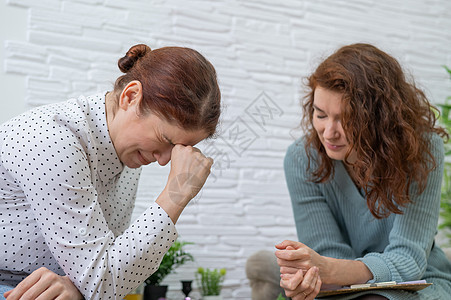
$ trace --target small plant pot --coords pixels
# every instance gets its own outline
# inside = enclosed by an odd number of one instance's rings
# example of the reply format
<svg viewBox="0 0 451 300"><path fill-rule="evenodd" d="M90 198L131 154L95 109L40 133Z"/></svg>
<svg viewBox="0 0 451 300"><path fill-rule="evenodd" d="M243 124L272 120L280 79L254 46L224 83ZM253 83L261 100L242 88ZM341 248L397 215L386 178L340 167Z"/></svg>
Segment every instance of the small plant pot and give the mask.
<svg viewBox="0 0 451 300"><path fill-rule="evenodd" d="M161 298L165 298L168 287L169 286L164 286L146 285L144 289L144 295L143 300L157 300Z"/></svg>
<svg viewBox="0 0 451 300"><path fill-rule="evenodd" d="M208 296L204 296L203 295L202 300L223 300L222 296L220 295L210 295Z"/></svg>

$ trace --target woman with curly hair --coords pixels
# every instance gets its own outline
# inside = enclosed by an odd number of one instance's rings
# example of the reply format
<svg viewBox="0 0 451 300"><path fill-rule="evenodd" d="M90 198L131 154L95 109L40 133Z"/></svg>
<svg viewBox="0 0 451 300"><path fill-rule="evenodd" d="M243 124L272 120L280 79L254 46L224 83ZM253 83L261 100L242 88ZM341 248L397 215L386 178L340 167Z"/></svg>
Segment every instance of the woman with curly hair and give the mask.
<svg viewBox="0 0 451 300"><path fill-rule="evenodd" d="M314 299L320 288L366 283L394 281L399 282L425 280L433 285L417 292L398 290L378 290L339 298L380 299L447 299L451 293L451 265L443 252L433 241L437 231L444 158L443 140L448 138L447 132L436 125L435 109L429 102L423 92L407 79L397 60L372 45L354 44L342 47L322 62L308 79L309 94L305 97L303 123L306 134L289 147L284 164L287 182L292 202L299 241L285 241L277 245L276 253L282 276L281 284L287 295L297 299Z"/></svg>

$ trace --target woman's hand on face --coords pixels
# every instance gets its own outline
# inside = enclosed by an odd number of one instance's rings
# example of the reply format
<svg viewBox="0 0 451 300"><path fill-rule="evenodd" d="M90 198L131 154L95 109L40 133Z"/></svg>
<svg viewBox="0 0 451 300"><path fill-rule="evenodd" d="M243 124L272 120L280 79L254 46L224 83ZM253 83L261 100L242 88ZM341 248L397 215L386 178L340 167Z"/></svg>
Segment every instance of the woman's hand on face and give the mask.
<svg viewBox="0 0 451 300"><path fill-rule="evenodd" d="M304 271L309 270L314 267L318 267L320 272L320 276L324 276L323 274L326 269L327 271L326 261L323 257L307 246L299 242L286 240L281 243L274 246L278 249L275 253L278 263L280 267L280 272L283 274L295 274L300 269Z"/></svg>
<svg viewBox="0 0 451 300"><path fill-rule="evenodd" d="M203 186L210 173L210 170L214 159L204 156L200 150L194 147L177 144L173 147L171 155L171 168L166 187L170 199L178 205L184 207L188 204L191 199L195 197Z"/></svg>
<svg viewBox="0 0 451 300"><path fill-rule="evenodd" d="M294 300L313 300L318 294L321 288L322 283L319 275L319 271L317 267L312 267L306 272L304 277L304 271L300 269L294 273L289 273L281 274L280 286L284 289L286 295Z"/></svg>
<svg viewBox="0 0 451 300"><path fill-rule="evenodd" d="M14 289L7 292L4 295L7 300L32 299L37 299L41 300L52 299L60 300L85 299L67 276L61 276L43 267L36 270L17 285Z"/></svg>

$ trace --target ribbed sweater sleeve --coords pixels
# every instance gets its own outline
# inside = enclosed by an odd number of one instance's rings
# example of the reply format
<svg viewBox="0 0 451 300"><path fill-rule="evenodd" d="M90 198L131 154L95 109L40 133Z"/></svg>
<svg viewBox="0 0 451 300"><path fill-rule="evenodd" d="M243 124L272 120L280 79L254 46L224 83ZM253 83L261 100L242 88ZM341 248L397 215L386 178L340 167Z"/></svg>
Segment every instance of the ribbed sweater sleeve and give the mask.
<svg viewBox="0 0 451 300"><path fill-rule="evenodd" d="M327 195L323 194L318 184L311 182L308 174L307 165L307 156L304 149L303 142L300 140L288 148L284 163L284 167L288 188L292 203L297 232L300 241L313 249L322 255L336 258L355 259L356 255L346 239L342 234L343 228L341 229L326 200Z"/></svg>
<svg viewBox="0 0 451 300"><path fill-rule="evenodd" d="M403 210L404 214L400 215L396 215L393 226L389 235L389 242L383 253L370 253L359 259L367 265L373 275L373 280L370 282L391 281L405 281L421 279L426 270L429 256L437 230L440 205L441 185L444 166L444 150L442 138L433 134L431 142L431 152L434 157L437 166L428 176L426 189L418 196L418 185L413 185L410 191L412 202Z"/></svg>
<svg viewBox="0 0 451 300"><path fill-rule="evenodd" d="M349 180L341 180L347 176L343 167L335 170L334 180L319 184L310 181L311 177L311 170L315 169L315 152L311 151L313 159L308 170L308 159L302 138L288 148L284 163L285 172L288 188L291 198L299 241L305 244L323 256L346 259L359 260L366 264L373 275L371 282L392 281L405 281L421 279L427 268L429 256L437 229L440 204L440 195L444 158L443 140L435 133L431 138L431 153L435 159L436 167L428 176L426 189L418 196L418 185L412 184L410 191L412 202L403 209L403 215L392 215L389 219L379 220L373 219L364 202L350 202L355 195L350 192L356 190L354 186L346 186L353 183ZM360 211L354 205L361 205L362 210ZM373 245L362 244L368 242ZM364 249L373 249L368 252Z"/></svg>

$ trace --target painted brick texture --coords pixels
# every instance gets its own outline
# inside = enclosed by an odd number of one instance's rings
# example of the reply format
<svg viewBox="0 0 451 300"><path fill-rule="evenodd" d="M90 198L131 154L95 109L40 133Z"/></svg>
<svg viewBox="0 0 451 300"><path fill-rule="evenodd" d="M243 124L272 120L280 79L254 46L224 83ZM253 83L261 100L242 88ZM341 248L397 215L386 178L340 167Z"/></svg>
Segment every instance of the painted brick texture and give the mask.
<svg viewBox="0 0 451 300"><path fill-rule="evenodd" d="M224 108L219 137L215 140L204 142L198 147L217 161L205 187L184 212L177 226L182 240L196 243L188 248L197 261L182 267L165 281L170 285L170 299L181 299L179 279L193 279L197 266L220 268L225 266L228 271L223 292L224 299L250 299L250 289L244 270L246 258L259 249L273 250L273 245L285 239L297 239L282 165L285 150L294 139L302 135L298 127L301 110L299 100L302 95L302 78L309 74L319 61L341 45L357 42L373 43L397 57L434 102L442 102L451 92L451 83L441 65L451 65L451 2L447 0L378 1L370 0L342 1L331 0L279 1L260 0L244 1L202 1L162 0L158 1L118 0L69 1L59 0L7 0L8 5L18 6L28 11L27 41L9 40L5 42L5 71L25 77L26 102L29 107L61 101L84 94L111 89L115 79L120 75L116 62L133 44L144 42L154 48L173 45L191 47L205 55L216 67L223 97ZM148 204L156 198L165 185L169 168L155 165L144 168L134 216L138 216Z"/></svg>

